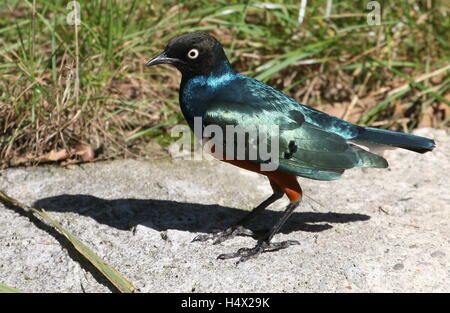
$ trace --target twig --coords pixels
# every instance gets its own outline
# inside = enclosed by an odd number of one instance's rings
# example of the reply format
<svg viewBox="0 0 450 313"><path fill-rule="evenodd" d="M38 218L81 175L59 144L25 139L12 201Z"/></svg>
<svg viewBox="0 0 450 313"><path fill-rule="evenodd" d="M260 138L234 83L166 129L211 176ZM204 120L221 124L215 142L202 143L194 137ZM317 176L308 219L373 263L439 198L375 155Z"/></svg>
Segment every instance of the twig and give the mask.
<svg viewBox="0 0 450 313"><path fill-rule="evenodd" d="M346 108L343 115L342 115L341 119L346 120L348 116L351 112L356 104L359 100L359 99L358 95L355 94L349 106L347 107Z"/></svg>
<svg viewBox="0 0 450 313"><path fill-rule="evenodd" d="M75 93L75 99L76 107L78 107L79 101L79 53L78 34L78 22L76 22L74 26L75 28L75 52L76 58L75 63L76 68L75 77L75 87L74 85Z"/></svg>
<svg viewBox="0 0 450 313"><path fill-rule="evenodd" d="M414 79L414 82L418 83L427 79L445 72L445 71L450 70L450 64L447 64L447 65L430 73L423 74ZM390 91L388 94L388 96L395 94L409 88L410 84L411 83L407 83L403 85Z"/></svg>

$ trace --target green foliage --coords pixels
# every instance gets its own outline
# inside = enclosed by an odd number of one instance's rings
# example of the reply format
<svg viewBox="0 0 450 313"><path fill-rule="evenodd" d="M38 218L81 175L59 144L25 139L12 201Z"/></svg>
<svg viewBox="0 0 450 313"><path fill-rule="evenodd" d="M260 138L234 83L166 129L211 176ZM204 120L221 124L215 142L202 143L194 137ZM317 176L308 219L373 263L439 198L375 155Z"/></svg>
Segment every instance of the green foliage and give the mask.
<svg viewBox="0 0 450 313"><path fill-rule="evenodd" d="M162 50L169 39L184 32L202 30L215 35L223 44L231 61L237 70L266 82L286 92L298 100L326 111L339 103L346 107L357 97L356 105L343 115L354 122L406 131L423 124L423 119L431 114L436 122L430 126L441 127L450 121L447 110L450 86L448 78L450 18L450 9L445 1L381 1L381 25L367 25L367 1L334 1L330 17L325 17L326 1L308 1L303 24L298 23L300 1L205 1L121 1L109 0L79 1L81 24L77 28L66 23L70 12L65 1L38 0L33 15L33 1L7 0L0 8L0 158L4 165L15 165L11 160L27 154L38 155L51 150L70 147L72 141L85 142L102 149L105 157L122 156L129 150L139 155L142 143L156 137L167 146L167 132L171 125L184 122L179 112L177 91L180 75L169 67L145 68L142 64ZM408 89L394 96L388 92L408 83ZM76 67L79 71L79 93L74 92ZM421 75L434 74L421 81Z"/></svg>

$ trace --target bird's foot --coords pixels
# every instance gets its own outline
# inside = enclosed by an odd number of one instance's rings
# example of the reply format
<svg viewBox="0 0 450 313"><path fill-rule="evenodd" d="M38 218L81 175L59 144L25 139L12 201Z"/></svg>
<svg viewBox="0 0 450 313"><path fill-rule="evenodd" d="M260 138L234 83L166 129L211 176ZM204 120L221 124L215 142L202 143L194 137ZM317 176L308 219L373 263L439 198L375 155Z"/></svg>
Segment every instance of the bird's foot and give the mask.
<svg viewBox="0 0 450 313"><path fill-rule="evenodd" d="M213 240L213 244L218 244L230 239L234 238L236 236L251 236L251 237L255 236L254 232L241 226L237 226L239 227L231 227L223 231L218 231L214 233L208 234L202 234L195 237L192 241L201 241L203 242L211 239Z"/></svg>
<svg viewBox="0 0 450 313"><path fill-rule="evenodd" d="M216 258L221 260L233 258L240 258L236 263L236 265L240 263L256 257L260 254L264 252L271 252L287 248L291 245L298 245L301 243L293 239L281 242L275 242L275 243L264 241L259 241L255 247L251 248L242 248L238 250L238 251L234 253L222 254Z"/></svg>

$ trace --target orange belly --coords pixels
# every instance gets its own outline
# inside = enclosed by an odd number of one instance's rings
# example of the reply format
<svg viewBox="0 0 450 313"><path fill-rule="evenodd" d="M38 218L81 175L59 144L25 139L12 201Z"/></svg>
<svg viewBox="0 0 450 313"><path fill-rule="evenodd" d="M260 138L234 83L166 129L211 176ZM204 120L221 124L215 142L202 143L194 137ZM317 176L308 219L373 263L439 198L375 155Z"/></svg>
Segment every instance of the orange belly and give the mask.
<svg viewBox="0 0 450 313"><path fill-rule="evenodd" d="M299 184L295 175L289 174L278 170L272 171L261 171L259 164L250 161L244 160L227 160L223 159L222 161L247 170L261 174L267 176L274 192L283 192L287 195L291 202L296 202L300 200L302 196L302 190Z"/></svg>

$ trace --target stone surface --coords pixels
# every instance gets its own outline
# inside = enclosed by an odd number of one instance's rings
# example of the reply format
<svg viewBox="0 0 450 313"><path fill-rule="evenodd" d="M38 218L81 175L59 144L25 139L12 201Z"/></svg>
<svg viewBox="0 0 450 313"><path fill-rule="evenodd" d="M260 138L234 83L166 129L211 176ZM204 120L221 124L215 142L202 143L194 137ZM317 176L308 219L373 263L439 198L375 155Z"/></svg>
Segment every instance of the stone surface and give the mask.
<svg viewBox="0 0 450 313"><path fill-rule="evenodd" d="M450 292L450 137L444 130L421 129L419 134L435 138L438 148L433 152L422 155L402 150L387 151L385 156L391 164L389 169L354 169L346 172L339 181L322 182L298 178L306 194L304 201L274 240L296 239L302 243L274 253L268 253L236 266L233 260L216 260L217 255L256 244L253 238L239 237L217 245L206 242L190 242L196 235L229 226L272 192L266 178L217 161L154 160L150 161L123 160L80 165L73 168L45 167L8 169L0 173L0 189L22 202L42 208L118 270L143 292L446 292ZM48 227L0 204L0 282L28 292L108 292L113 289L94 273L62 238ZM282 199L251 222L250 228L257 230L268 229L280 215L288 200Z"/></svg>

